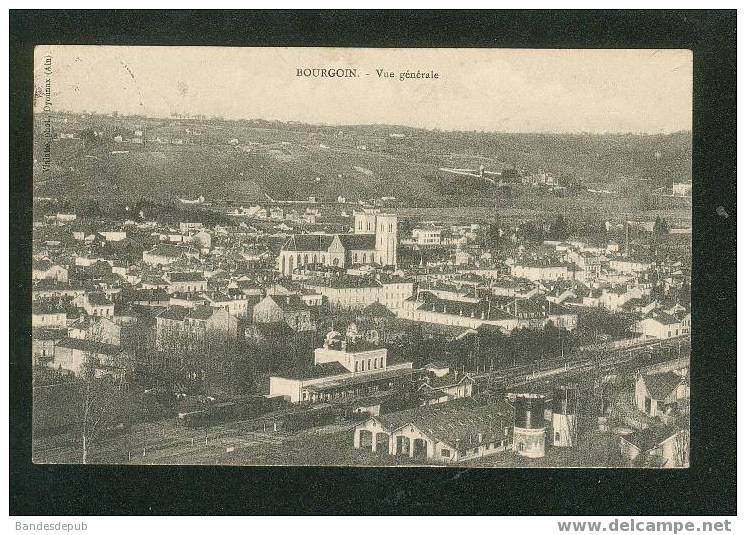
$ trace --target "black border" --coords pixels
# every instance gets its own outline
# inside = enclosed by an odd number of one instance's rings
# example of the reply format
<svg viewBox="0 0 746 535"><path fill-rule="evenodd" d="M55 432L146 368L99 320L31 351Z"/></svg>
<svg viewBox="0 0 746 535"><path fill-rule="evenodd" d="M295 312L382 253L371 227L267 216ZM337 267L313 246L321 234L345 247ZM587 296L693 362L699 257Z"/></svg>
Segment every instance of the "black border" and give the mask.
<svg viewBox="0 0 746 535"><path fill-rule="evenodd" d="M10 10L10 238L10 511L12 515L247 514L473 514L505 515L594 514L625 515L662 514L695 515L735 514L736 510L736 248L736 185L736 11L198 11L64 11ZM30 464L30 297L32 78L33 45L37 43L161 45L441 47L624 48L689 48L694 54L694 174L693 375L692 469L676 471L576 470L393 469L39 466ZM729 217L716 214L717 206L723 206Z"/></svg>

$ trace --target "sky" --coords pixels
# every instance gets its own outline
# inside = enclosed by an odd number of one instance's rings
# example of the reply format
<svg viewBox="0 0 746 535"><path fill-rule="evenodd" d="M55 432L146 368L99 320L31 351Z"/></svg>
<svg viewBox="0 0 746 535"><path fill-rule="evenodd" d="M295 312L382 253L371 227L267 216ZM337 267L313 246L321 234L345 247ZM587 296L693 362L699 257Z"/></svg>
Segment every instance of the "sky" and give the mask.
<svg viewBox="0 0 746 535"><path fill-rule="evenodd" d="M173 113L224 117L228 119L260 119L332 124L390 124L434 129L515 132L663 133L692 129L692 54L684 50L405 49L314 48L143 47L83 46L38 46L35 51L35 83L39 92L49 78L53 111L137 114L163 118ZM297 68L357 68L358 78L297 77ZM439 78L399 80L400 71L438 72ZM393 78L378 77L377 69L395 73ZM38 100L34 109L42 111L43 98ZM45 71L45 61L51 61L51 73Z"/></svg>

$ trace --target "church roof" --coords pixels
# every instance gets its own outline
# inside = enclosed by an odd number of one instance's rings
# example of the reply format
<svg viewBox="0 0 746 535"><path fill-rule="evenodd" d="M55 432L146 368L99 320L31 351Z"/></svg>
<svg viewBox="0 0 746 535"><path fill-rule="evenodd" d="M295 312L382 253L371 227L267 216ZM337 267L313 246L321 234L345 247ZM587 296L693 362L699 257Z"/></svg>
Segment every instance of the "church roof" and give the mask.
<svg viewBox="0 0 746 535"><path fill-rule="evenodd" d="M331 235L319 235L303 234L301 235L294 235L283 245L282 250L289 251L313 251L326 252L331 244L334 237Z"/></svg>
<svg viewBox="0 0 746 535"><path fill-rule="evenodd" d="M375 242L376 236L373 234L339 234L338 236L345 249L352 250L371 250L375 249Z"/></svg>
<svg viewBox="0 0 746 535"><path fill-rule="evenodd" d="M282 250L288 251L315 251L324 252L328 250L336 235L306 234L301 234L293 236L284 243ZM345 250L375 250L375 234L358 234L346 233L346 234L336 234Z"/></svg>

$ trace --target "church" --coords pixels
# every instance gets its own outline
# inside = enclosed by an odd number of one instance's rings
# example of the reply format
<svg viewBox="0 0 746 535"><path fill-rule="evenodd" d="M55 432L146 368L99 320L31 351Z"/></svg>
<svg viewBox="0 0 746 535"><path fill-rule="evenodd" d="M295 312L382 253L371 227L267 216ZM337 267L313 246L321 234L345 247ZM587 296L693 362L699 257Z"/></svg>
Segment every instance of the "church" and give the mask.
<svg viewBox="0 0 746 535"><path fill-rule="evenodd" d="M396 215L371 212L355 213L353 232L344 234L316 234L294 235L283 245L278 260L278 269L282 275L292 275L294 269L300 266L316 264L345 268L361 264L376 264L382 267L397 265L397 227L398 221Z"/></svg>

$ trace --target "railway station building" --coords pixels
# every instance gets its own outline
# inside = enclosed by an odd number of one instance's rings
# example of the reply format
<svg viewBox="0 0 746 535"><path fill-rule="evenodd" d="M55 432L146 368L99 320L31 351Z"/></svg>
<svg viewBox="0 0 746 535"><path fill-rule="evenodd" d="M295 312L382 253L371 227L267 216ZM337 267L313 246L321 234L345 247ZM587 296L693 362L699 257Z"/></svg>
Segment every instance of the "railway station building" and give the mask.
<svg viewBox="0 0 746 535"><path fill-rule="evenodd" d="M388 364L388 351L385 347L369 342L356 332L349 332L345 335L332 330L327 336L323 346L314 350L314 366L288 370L270 377L270 397L283 397L293 403L309 403L340 400L366 396L408 384L412 380L415 373L411 362L404 362L392 365Z"/></svg>

